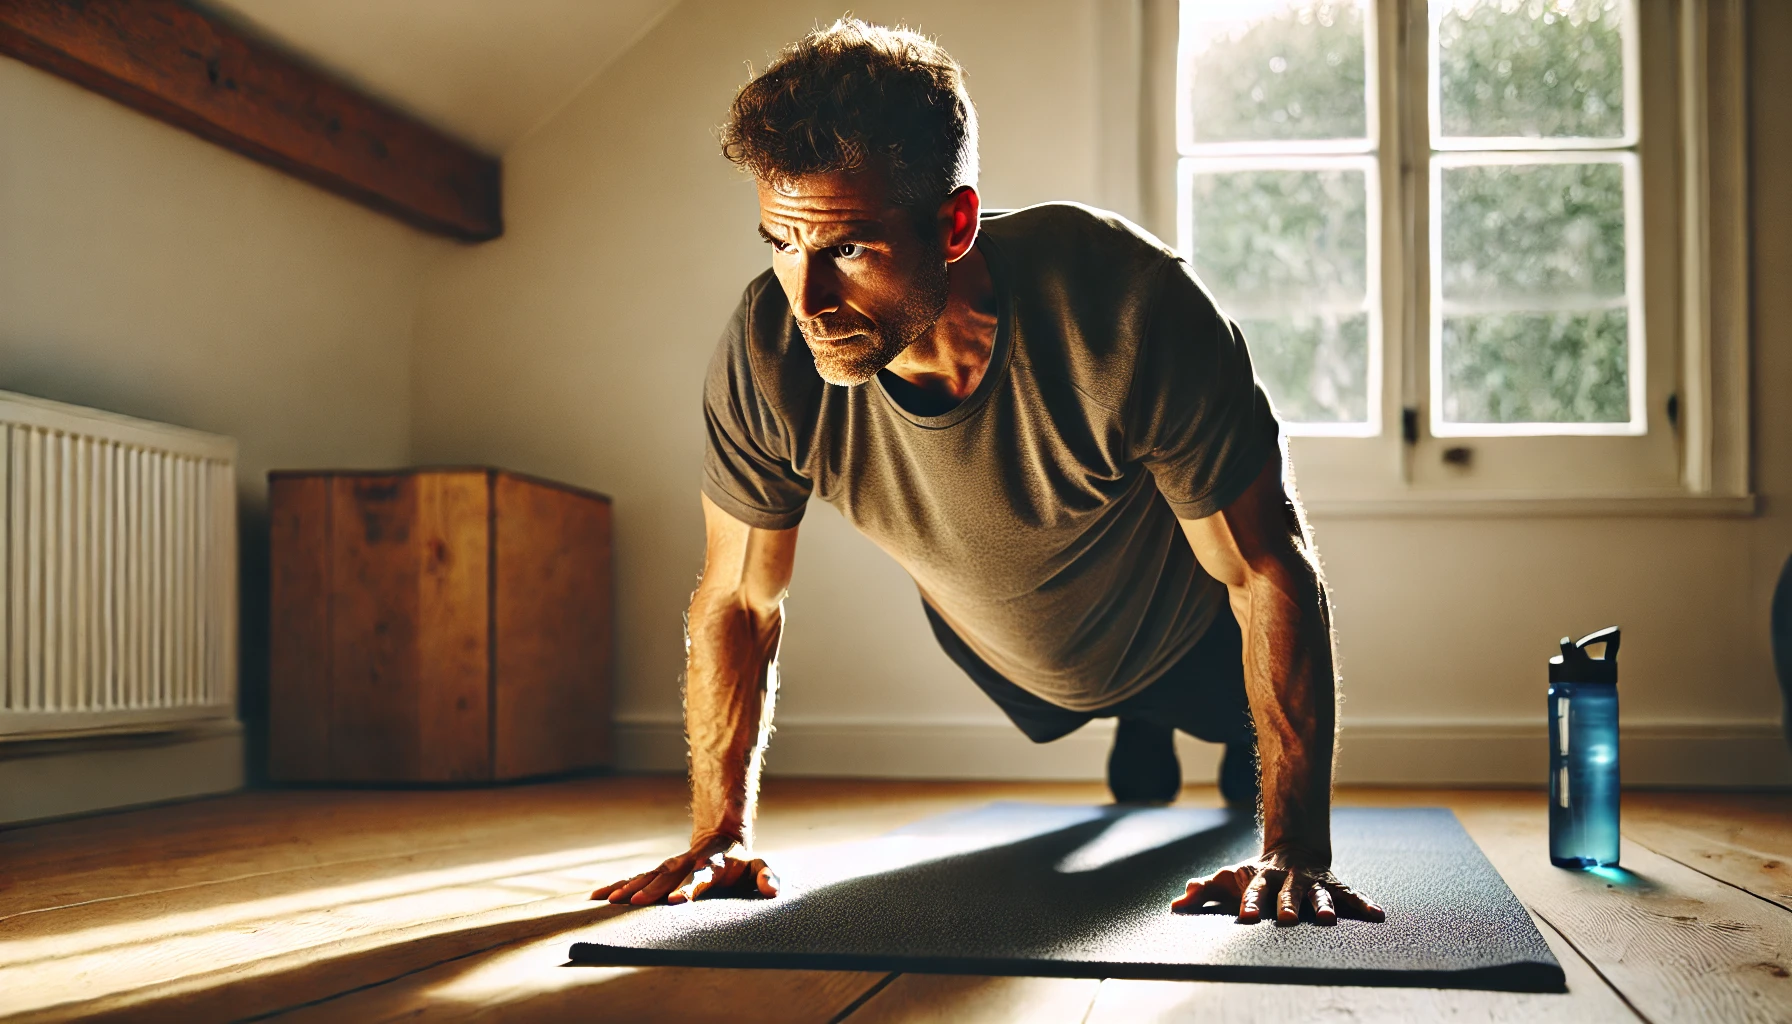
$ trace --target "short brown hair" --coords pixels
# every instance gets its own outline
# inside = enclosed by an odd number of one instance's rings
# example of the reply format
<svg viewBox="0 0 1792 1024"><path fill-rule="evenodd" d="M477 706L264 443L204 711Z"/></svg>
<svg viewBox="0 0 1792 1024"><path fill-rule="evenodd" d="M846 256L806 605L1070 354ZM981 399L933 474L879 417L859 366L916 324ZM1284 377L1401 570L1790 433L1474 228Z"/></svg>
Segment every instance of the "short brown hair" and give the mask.
<svg viewBox="0 0 1792 1024"><path fill-rule="evenodd" d="M894 206L932 206L963 185L975 185L978 171L976 114L963 84L963 69L938 43L905 28L887 28L848 18L811 32L786 48L773 63L739 90L720 134L724 156L763 180L776 182L806 175L881 166L890 179Z"/></svg>

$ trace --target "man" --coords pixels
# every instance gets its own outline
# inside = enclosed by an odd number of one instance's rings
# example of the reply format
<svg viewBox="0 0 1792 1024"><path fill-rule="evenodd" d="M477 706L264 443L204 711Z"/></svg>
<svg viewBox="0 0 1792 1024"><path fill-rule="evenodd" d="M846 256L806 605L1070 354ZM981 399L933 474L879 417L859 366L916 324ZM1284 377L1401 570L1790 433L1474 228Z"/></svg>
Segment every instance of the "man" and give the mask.
<svg viewBox="0 0 1792 1024"><path fill-rule="evenodd" d="M706 385L705 570L690 607L686 701L694 827L689 850L634 878L599 889L593 897L637 904L778 890L772 868L750 854L759 768L771 721L782 616L800 519L812 493L831 503L910 572L943 648L1033 741L1052 741L1098 716L1119 718L1108 781L1118 802L1168 802L1181 788L1172 729L1228 744L1221 782L1229 803L1255 805L1261 760L1262 856L1189 883L1177 909L1221 902L1245 921L1382 917L1382 912L1330 874L1329 807L1336 703L1328 604L1303 521L1284 479L1278 424L1254 378L1243 341L1175 253L1123 219L1067 203L983 216L977 191L976 119L957 64L927 38L846 20L803 38L739 92L722 133L725 156L754 174L773 269L750 285L714 357Z"/></svg>

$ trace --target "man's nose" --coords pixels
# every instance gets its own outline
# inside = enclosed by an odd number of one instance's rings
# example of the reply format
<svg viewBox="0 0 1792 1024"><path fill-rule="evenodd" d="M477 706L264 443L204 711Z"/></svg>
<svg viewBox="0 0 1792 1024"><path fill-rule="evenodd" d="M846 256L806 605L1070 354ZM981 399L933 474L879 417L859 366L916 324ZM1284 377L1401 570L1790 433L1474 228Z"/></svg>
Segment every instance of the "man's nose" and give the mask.
<svg viewBox="0 0 1792 1024"><path fill-rule="evenodd" d="M795 286L792 290L793 314L799 321L810 321L824 314L837 311L840 305L836 278L826 260L818 260L806 253L797 260Z"/></svg>

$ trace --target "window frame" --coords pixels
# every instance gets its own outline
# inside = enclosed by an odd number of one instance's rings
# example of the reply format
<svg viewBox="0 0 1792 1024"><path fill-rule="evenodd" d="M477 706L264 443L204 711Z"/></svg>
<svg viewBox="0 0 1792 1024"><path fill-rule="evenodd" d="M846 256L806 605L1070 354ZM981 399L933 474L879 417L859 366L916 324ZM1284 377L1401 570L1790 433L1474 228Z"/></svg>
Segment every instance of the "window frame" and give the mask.
<svg viewBox="0 0 1792 1024"><path fill-rule="evenodd" d="M1672 285L1644 320L1641 342L1649 381L1643 435L1454 436L1431 431L1431 286L1427 263L1432 146L1429 60L1412 59L1431 47L1425 0L1370 0L1375 27L1369 85L1375 92L1376 145L1366 154L1380 160L1380 242L1380 432L1374 436L1316 436L1304 430L1289 438L1308 506L1327 516L1486 515L1751 515L1758 509L1749 474L1745 37L1744 0L1632 0L1636 11L1626 35L1626 75L1653 104L1626 103L1626 141L1663 151L1636 155L1640 185L1626 196L1649 207L1643 247L1627 246L1626 260L1643 262L1650 294ZM1133 130L1141 158L1124 196L1137 204L1124 209L1158 232L1182 242L1179 51L1180 0L1135 0L1132 73L1142 85ZM1440 467L1441 450L1467 441L1488 454L1486 475ZM1579 469L1607 464L1600 446L1653 440L1652 458L1626 459L1604 476ZM1674 81L1662 85L1637 56L1647 51L1651 66L1677 65ZM1678 398L1678 421L1666 415L1664 387ZM1643 289L1626 287L1633 302Z"/></svg>

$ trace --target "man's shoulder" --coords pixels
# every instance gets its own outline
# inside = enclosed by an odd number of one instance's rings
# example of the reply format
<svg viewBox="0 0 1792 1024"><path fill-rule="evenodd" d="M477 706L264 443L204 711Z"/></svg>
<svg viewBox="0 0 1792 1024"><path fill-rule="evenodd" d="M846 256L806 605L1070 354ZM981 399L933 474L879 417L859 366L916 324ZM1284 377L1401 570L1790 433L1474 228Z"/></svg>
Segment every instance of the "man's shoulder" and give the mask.
<svg viewBox="0 0 1792 1024"><path fill-rule="evenodd" d="M1075 202L1061 201L987 213L982 220L981 229L998 243L1017 243L1037 255L1122 257L1151 264L1178 258L1172 249L1145 229L1120 214Z"/></svg>
<svg viewBox="0 0 1792 1024"><path fill-rule="evenodd" d="M998 258L996 269L1005 273L1018 308L1028 327L1026 359L1036 372L1068 380L1084 397L1113 410L1123 404L1159 313L1163 291L1188 276L1185 262L1153 235L1120 215L1067 201L994 214L984 226Z"/></svg>
<svg viewBox="0 0 1792 1024"><path fill-rule="evenodd" d="M712 372L724 364L731 366L736 388L750 388L780 411L808 400L820 380L813 367L813 359L792 318L785 293L772 271L768 269L749 281L723 335Z"/></svg>

